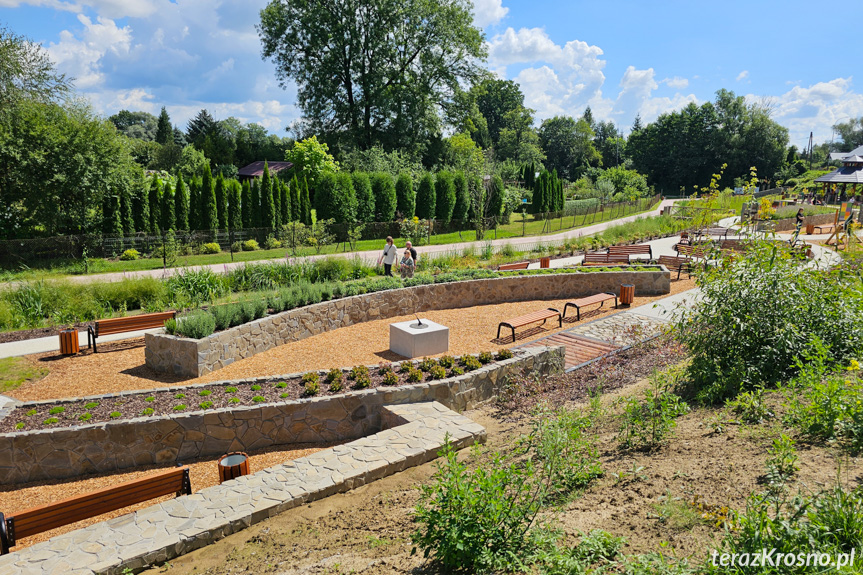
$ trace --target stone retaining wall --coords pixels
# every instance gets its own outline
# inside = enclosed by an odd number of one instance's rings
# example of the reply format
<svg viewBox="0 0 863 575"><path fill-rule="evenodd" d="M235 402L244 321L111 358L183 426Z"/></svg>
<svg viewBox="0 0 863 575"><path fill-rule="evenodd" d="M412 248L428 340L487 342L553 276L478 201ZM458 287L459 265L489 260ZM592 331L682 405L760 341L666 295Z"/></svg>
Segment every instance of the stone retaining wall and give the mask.
<svg viewBox="0 0 863 575"><path fill-rule="evenodd" d="M458 412L473 408L494 397L502 383L509 377L526 369L546 374L562 370L564 347L536 347L518 350L514 358L493 363L458 377L394 388L384 387L353 392L338 396L310 398L281 403L220 409L186 414L125 420L77 427L17 433L0 434L0 484L13 484L39 480L73 477L89 473L104 473L142 465L180 461L205 456L219 456L232 451L245 451L298 442L324 442L356 439L378 431L382 427L381 406L436 401ZM270 377L287 379L293 375Z"/></svg>
<svg viewBox="0 0 863 575"><path fill-rule="evenodd" d="M821 214L805 217L804 222L804 227L801 233L805 233L805 225L810 224L819 225L832 224L835 219L835 214L831 213ZM778 232L793 231L796 226L796 218L785 218L771 223L775 224L774 231Z"/></svg>
<svg viewBox="0 0 863 575"><path fill-rule="evenodd" d="M147 366L158 372L197 377L281 345L354 324L418 312L541 299L560 299L581 297L607 291L617 292L621 284L634 284L636 293L641 296L670 294L670 273L663 267L657 266L655 271L631 271L564 273L528 276L517 276L427 285L384 291L325 302L276 314L196 340L172 336L162 333L146 334L145 360Z"/></svg>

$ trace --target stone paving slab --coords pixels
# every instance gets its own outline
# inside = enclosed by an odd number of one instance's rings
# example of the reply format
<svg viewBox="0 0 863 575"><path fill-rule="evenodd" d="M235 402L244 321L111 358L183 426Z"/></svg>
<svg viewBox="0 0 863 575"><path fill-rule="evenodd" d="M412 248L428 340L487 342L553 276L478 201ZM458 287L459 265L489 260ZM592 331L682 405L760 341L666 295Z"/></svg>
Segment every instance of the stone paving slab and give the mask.
<svg viewBox="0 0 863 575"><path fill-rule="evenodd" d="M568 332L622 347L642 341L659 333L667 327L667 322L661 319L640 314L633 311L626 311L572 328Z"/></svg>
<svg viewBox="0 0 863 575"><path fill-rule="evenodd" d="M436 458L447 436L457 450L485 440L486 433L483 427L435 402L386 406L382 408L383 430L375 434L246 476L107 521L55 537L47 541L0 557L0 573L7 575L88 574L119 574L126 568L137 571L149 565L163 562L208 544L289 509L336 493L343 492Z"/></svg>

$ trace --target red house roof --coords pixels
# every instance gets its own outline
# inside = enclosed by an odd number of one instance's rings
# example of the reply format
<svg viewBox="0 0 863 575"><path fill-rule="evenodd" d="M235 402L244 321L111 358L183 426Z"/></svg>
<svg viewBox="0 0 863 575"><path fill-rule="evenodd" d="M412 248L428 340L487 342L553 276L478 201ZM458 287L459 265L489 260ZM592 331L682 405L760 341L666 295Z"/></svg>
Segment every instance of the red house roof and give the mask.
<svg viewBox="0 0 863 575"><path fill-rule="evenodd" d="M256 161L238 170L238 176L240 177L253 178L262 177L264 170L265 161ZM282 161L283 162L275 161L273 162L267 162L269 171L271 174L276 173L282 170L290 168L294 165L290 162Z"/></svg>

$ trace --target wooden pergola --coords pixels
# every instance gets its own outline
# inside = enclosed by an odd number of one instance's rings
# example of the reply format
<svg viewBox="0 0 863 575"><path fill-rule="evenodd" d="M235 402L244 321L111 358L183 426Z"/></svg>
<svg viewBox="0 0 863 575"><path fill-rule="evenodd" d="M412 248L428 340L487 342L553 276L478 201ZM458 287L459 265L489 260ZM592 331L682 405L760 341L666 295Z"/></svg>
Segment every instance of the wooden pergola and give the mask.
<svg viewBox="0 0 863 575"><path fill-rule="evenodd" d="M856 195L858 184L863 191L863 157L856 155L851 155L843 158L842 161L843 165L835 171L816 178L813 182L823 184L823 190L825 197L830 187L835 192L841 184L841 192L847 194L850 184L850 196Z"/></svg>

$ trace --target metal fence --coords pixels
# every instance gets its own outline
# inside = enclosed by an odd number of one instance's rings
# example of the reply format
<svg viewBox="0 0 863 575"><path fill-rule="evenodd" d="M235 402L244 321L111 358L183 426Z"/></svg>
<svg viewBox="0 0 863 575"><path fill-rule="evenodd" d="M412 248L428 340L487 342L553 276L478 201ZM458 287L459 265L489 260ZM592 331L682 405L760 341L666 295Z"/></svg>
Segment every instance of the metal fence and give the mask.
<svg viewBox="0 0 863 575"><path fill-rule="evenodd" d="M130 236L74 235L0 241L0 264L6 269L37 263L66 262L87 257L108 258L117 257L127 250L133 249L144 255L157 251L168 239L167 235L151 235L141 232ZM648 209L660 200L660 195L633 201L599 204L534 215L515 212L510 218L508 237L515 237L511 232L521 224L521 236L544 234L619 218ZM208 243L217 243L222 251L238 251L237 243L255 239L261 248L266 247L268 238L273 237L289 247L302 244L308 234L301 225L290 223L277 229L265 228L222 230L172 231L173 237L180 252L192 253L200 251L201 246ZM467 232L482 229L486 235L496 237L502 223L499 218L486 218L481 221L455 220L447 222L436 220L423 221L427 240L436 235ZM388 236L399 237L401 233L401 222L364 222L360 239L383 239ZM357 224L332 224L328 229L340 251L349 251L348 231ZM536 221L543 221L543 228L538 232L535 225L527 226Z"/></svg>

